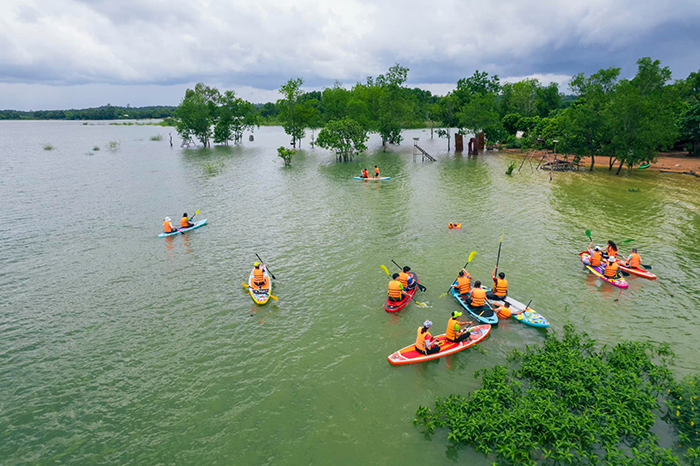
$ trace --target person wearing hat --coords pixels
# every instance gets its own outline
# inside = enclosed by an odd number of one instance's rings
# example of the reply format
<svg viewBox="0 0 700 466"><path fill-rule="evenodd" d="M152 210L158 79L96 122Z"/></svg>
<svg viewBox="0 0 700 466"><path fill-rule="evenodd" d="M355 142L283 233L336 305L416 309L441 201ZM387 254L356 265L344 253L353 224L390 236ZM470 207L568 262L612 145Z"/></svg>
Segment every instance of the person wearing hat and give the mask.
<svg viewBox="0 0 700 466"><path fill-rule="evenodd" d="M601 265L602 257L602 253L599 247L592 248L594 242L590 242L589 246L587 251L590 256L589 258L584 258L583 261L586 265L589 265L593 267L598 267Z"/></svg>
<svg viewBox="0 0 700 466"><path fill-rule="evenodd" d="M190 220L187 214L188 213L184 213L182 218L181 219L180 224L180 228L189 228L194 226L194 224L190 222Z"/></svg>
<svg viewBox="0 0 700 466"><path fill-rule="evenodd" d="M170 233L177 232L177 228L174 227L171 222L171 218L169 217L165 217L164 222L164 232L166 233Z"/></svg>
<svg viewBox="0 0 700 466"><path fill-rule="evenodd" d="M626 267L638 269L642 261L640 256L637 251L637 248L632 248L631 253L628 257L625 263Z"/></svg>
<svg viewBox="0 0 700 466"><path fill-rule="evenodd" d="M430 320L426 320L417 330L417 337L415 343L415 347L418 352L425 355L435 354L440 351L440 347L432 337L428 330L433 324Z"/></svg>
<svg viewBox="0 0 700 466"><path fill-rule="evenodd" d="M264 274L264 263L262 264L256 261L254 264L253 275L253 283L257 288L261 288L265 285L266 281Z"/></svg>
<svg viewBox="0 0 700 466"><path fill-rule="evenodd" d="M456 343L460 342L469 337L470 333L467 328L461 329L460 326L463 325L467 326L471 322L463 322L458 320L459 317L462 316L462 312L457 311L453 311L450 319L448 320L446 334L446 339L451 342Z"/></svg>
<svg viewBox="0 0 700 466"><path fill-rule="evenodd" d="M619 278L618 271L619 267L614 256L610 256L607 261L609 262L605 268L604 275L606 278L613 279Z"/></svg>

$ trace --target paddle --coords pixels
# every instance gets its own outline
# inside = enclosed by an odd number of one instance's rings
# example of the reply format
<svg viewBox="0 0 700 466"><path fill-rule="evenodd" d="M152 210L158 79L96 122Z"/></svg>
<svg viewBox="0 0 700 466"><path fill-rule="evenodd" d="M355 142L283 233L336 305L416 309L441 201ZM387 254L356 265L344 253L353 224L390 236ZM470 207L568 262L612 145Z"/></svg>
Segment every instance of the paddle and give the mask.
<svg viewBox="0 0 700 466"><path fill-rule="evenodd" d="M497 262L495 270L494 275L497 276L498 267L500 259L501 250L504 233L504 230L502 230L502 235L500 239L499 246L498 254L497 258Z"/></svg>
<svg viewBox="0 0 700 466"><path fill-rule="evenodd" d="M276 279L276 278L272 272L270 271L268 266L266 264L265 267L267 271L270 275L272 279ZM256 252L256 257L258 258L260 262L265 263Z"/></svg>
<svg viewBox="0 0 700 466"><path fill-rule="evenodd" d="M423 292L427 291L427 288L419 283L417 285L420 291ZM391 261L401 270L403 271L403 267L402 267L398 264L392 259Z"/></svg>
<svg viewBox="0 0 700 466"><path fill-rule="evenodd" d="M270 294L269 297L276 301L278 301L279 298L275 296ZM250 288L250 287L247 283L243 282L242 281L242 285L246 288Z"/></svg>
<svg viewBox="0 0 700 466"><path fill-rule="evenodd" d="M196 215L200 213L200 209L198 209L192 216L189 220L191 221Z"/></svg>
<svg viewBox="0 0 700 466"><path fill-rule="evenodd" d="M393 278L387 267L383 265L380 265L380 267L389 277L393 279ZM427 304L420 302L419 301L414 299L415 303L421 306L426 306L427 308Z"/></svg>
<svg viewBox="0 0 700 466"><path fill-rule="evenodd" d="M468 261L467 262L463 268L466 268L473 259L477 253L477 251L473 250L468 257ZM452 289L452 285L450 285L450 287L447 292L440 295L439 298L440 299L446 296L449 294L451 289Z"/></svg>

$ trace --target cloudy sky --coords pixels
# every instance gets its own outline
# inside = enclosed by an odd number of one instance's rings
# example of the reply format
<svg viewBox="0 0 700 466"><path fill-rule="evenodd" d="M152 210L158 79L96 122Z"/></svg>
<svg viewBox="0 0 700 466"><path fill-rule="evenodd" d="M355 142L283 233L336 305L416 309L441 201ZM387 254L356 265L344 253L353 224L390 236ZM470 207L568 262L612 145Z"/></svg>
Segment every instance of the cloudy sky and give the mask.
<svg viewBox="0 0 700 466"><path fill-rule="evenodd" d="M700 67L700 0L659 2L655 0L443 0L432 1L398 0L373 1L347 0L0 0L0 109L42 109L75 108L104 105L177 105L188 87L199 81L225 89L232 89L253 103L278 99L277 88L291 77L303 77L307 89L321 89L339 80L347 85L384 72L396 62L409 68L409 84L443 94L453 88L458 79L472 74L477 68L511 81L528 75L565 84L572 74L613 66L621 67L623 76L633 76L637 59L648 55L671 67L674 78L683 78Z"/></svg>

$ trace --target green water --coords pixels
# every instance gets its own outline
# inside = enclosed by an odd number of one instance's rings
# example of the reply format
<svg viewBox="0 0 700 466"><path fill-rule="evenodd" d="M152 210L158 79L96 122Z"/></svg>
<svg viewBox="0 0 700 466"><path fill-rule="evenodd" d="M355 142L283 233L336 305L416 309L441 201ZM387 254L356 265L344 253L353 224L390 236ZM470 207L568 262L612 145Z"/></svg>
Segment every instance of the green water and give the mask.
<svg viewBox="0 0 700 466"><path fill-rule="evenodd" d="M500 267L508 276L511 295L543 313L558 331L568 319L605 345L626 338L670 341L679 356L675 367L679 375L698 371L700 232L700 186L695 178L639 170L617 177L604 170L594 174L534 172L527 163L510 178L504 174L509 157L489 154L475 158L445 153L446 143L421 130L404 132L407 143L384 154L373 137L369 154L351 163L337 163L328 151L304 149L285 170L275 151L290 139L278 128L262 128L244 146L186 150L168 146L167 128L82 125L77 122L1 122L0 127L0 193L5 213L0 245L0 458L2 465L403 464L439 464L458 459L476 465L490 465L490 460L468 449L452 450L441 433L428 442L410 423L418 406L430 404L436 395L465 393L479 385L472 372L504 362L507 352L542 342L546 332L510 320L495 328L485 342L456 355L423 364L392 367L386 357L414 340L416 327L428 317L441 334L451 311L459 308L452 298L441 298L472 249L479 252L469 268L476 279L487 280L495 263L500 233L505 231ZM630 276L630 288L622 292L584 272L576 254L587 246L586 228L600 241L630 239L660 278L657 282ZM429 291L417 296L428 308L411 304L396 315L382 310L388 279L378 265L393 267L391 260L410 265ZM272 291L280 300L257 308L241 285L248 276L257 252L277 277ZM210 224L183 236L158 239L164 215L176 219L199 208ZM352 181L360 167L377 165L392 181L379 183ZM439 159L436 163L413 162L411 137ZM207 161L222 168L216 176L209 176L201 165ZM117 153L105 149L110 139L122 142ZM462 222L462 230L447 230L449 221ZM149 141L157 132L166 135L162 142ZM43 142L51 142L57 150L43 151Z"/></svg>

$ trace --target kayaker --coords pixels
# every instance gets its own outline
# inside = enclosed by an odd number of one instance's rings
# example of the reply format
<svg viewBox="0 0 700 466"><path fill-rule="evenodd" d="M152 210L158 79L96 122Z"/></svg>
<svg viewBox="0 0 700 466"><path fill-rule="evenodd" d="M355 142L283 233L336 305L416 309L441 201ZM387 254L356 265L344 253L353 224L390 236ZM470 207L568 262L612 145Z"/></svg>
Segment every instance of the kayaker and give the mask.
<svg viewBox="0 0 700 466"><path fill-rule="evenodd" d="M374 175L377 179L380 175L379 174L380 172L377 165L375 165L374 168Z"/></svg>
<svg viewBox="0 0 700 466"><path fill-rule="evenodd" d="M172 233L177 231L177 228L174 227L171 222L171 218L169 217L165 217L164 222L164 232L167 233Z"/></svg>
<svg viewBox="0 0 700 466"><path fill-rule="evenodd" d="M433 324L430 320L426 320L417 330L417 337L415 343L415 347L418 352L422 354L427 355L434 354L440 351L440 347L437 344L436 340L433 340L432 335L427 331Z"/></svg>
<svg viewBox="0 0 700 466"><path fill-rule="evenodd" d="M366 168L364 169L363 170L361 176L363 178L368 178L369 176L368 177L368 172Z"/></svg>
<svg viewBox="0 0 700 466"><path fill-rule="evenodd" d="M416 282L413 276L409 273L411 269L409 266L404 266L402 272L399 273L398 280L403 286L407 291L411 290L416 287Z"/></svg>
<svg viewBox="0 0 700 466"><path fill-rule="evenodd" d="M388 297L389 301L398 302L402 301L407 295L403 288L403 284L398 280L399 276L398 272L392 275L393 280L390 281L388 285Z"/></svg>
<svg viewBox="0 0 700 466"><path fill-rule="evenodd" d="M448 320L446 334L446 339L451 342L456 343L460 342L469 337L470 333L467 330L467 326L472 322L463 322L458 320L459 317L462 316L462 312L453 311L450 319ZM461 329L460 326L465 325L465 328Z"/></svg>
<svg viewBox="0 0 700 466"><path fill-rule="evenodd" d="M591 249L593 242L590 242L587 253L588 252L590 256L589 258L584 258L583 261L586 265L589 265L593 267L598 267L601 265L602 257L602 253L600 252L600 248L596 246L594 249Z"/></svg>
<svg viewBox="0 0 700 466"><path fill-rule="evenodd" d="M513 313L510 309L510 303L506 302L504 302L504 304L500 306L499 307L496 311L497 315L500 319L506 319L510 317L514 314Z"/></svg>
<svg viewBox="0 0 700 466"><path fill-rule="evenodd" d="M478 279L474 284L474 286L469 294L466 302L471 307L476 309L481 308L491 308L491 304L487 299L485 290L481 288L481 283Z"/></svg>
<svg viewBox="0 0 700 466"><path fill-rule="evenodd" d="M188 213L183 213L183 217L181 219L180 224L180 228L189 228L193 226L194 226L194 224L190 222L190 220L187 214Z"/></svg>
<svg viewBox="0 0 700 466"><path fill-rule="evenodd" d="M606 255L607 257L616 256L618 255L618 248L615 243L611 240L609 240L606 249Z"/></svg>
<svg viewBox="0 0 700 466"><path fill-rule="evenodd" d="M493 290L487 293L486 295L489 299L498 300L504 300L507 295L507 289L508 283L503 272L500 272L497 278L496 274L497 267L495 267L492 273L492 278L494 283Z"/></svg>
<svg viewBox="0 0 700 466"><path fill-rule="evenodd" d="M264 263L256 262L254 263L253 276L253 284L258 288L262 288L266 282L264 274Z"/></svg>
<svg viewBox="0 0 700 466"><path fill-rule="evenodd" d="M616 261L614 256L610 256L608 259L608 264L605 268L604 275L607 278L618 278L618 272L619 266Z"/></svg>
<svg viewBox="0 0 700 466"><path fill-rule="evenodd" d="M459 292L462 297L467 297L467 296L471 289L471 277L469 273L463 268L459 273L457 280L457 285L452 284L452 288Z"/></svg>
<svg viewBox="0 0 700 466"><path fill-rule="evenodd" d="M626 267L638 269L642 261L640 256L637 251L637 248L632 248L631 253L628 257L625 263Z"/></svg>

